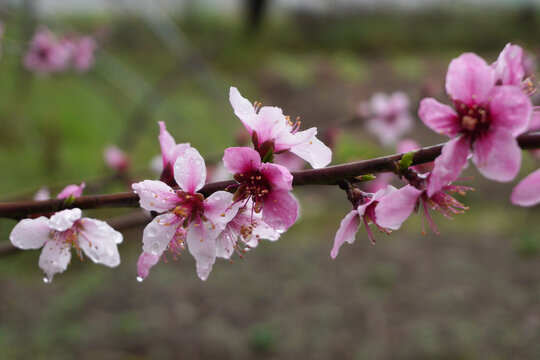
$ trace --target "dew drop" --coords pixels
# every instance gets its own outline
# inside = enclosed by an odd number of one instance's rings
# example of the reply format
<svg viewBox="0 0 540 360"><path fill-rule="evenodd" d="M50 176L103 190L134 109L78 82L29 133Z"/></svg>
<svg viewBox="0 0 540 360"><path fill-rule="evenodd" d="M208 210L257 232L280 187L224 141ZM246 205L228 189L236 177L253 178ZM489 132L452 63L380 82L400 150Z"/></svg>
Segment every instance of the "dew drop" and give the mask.
<svg viewBox="0 0 540 360"><path fill-rule="evenodd" d="M157 229L153 226L148 228L148 232L147 233L149 237L155 237L157 233Z"/></svg>
<svg viewBox="0 0 540 360"><path fill-rule="evenodd" d="M44 274L42 280L43 278L43 282L45 283L49 283L53 280L49 279L49 277L45 274Z"/></svg>
<svg viewBox="0 0 540 360"><path fill-rule="evenodd" d="M139 282L143 282L144 278L143 278L139 276L138 275L136 279L138 283Z"/></svg>

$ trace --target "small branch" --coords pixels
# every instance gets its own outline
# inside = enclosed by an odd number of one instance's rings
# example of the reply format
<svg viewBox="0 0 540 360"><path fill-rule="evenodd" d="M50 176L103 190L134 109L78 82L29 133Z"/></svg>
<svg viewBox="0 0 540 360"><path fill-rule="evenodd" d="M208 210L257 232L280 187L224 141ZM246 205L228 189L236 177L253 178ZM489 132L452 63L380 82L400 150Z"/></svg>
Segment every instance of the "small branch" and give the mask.
<svg viewBox="0 0 540 360"><path fill-rule="evenodd" d="M0 203L0 217L18 219L23 218L29 215L56 212L68 208L93 209L105 207L139 207L139 198L135 193L127 192L107 195L84 196L76 198L72 203L66 206L63 200L53 199L42 201L29 201ZM319 169L306 170L292 173L293 177L293 185L335 185L341 180L372 173L393 172L395 168L395 164L403 154L397 154L383 157L327 167ZM443 144L439 144L421 149L415 152L412 165L416 165L431 162L440 154ZM521 148L526 149L540 148L540 132L522 135L517 139ZM200 191L203 195L207 196L217 191L223 190L236 182L232 180L206 184Z"/></svg>

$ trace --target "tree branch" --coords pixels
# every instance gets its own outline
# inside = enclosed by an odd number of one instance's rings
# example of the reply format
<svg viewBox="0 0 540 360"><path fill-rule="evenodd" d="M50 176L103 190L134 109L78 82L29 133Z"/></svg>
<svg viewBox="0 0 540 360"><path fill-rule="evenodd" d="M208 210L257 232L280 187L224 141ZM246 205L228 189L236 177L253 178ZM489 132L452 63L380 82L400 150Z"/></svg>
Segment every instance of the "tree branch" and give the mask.
<svg viewBox="0 0 540 360"><path fill-rule="evenodd" d="M137 194L130 192L116 194L84 196L76 198L73 202L66 204L62 199L53 199L42 201L28 201L0 203L0 217L18 219L34 214L41 214L55 212L68 208L93 209L105 207L139 207ZM330 185L335 184L341 180L367 174L394 171L396 161L399 161L403 154L396 154L389 156L326 167L327 168L307 170L292 173L293 177L293 185ZM440 154L443 144L439 144L421 149L415 152L412 165L416 165L431 162ZM540 148L540 132L521 135L517 140L522 149L531 149ZM233 180L210 183L204 186L200 191L203 195L207 196L217 191L225 189L236 182Z"/></svg>

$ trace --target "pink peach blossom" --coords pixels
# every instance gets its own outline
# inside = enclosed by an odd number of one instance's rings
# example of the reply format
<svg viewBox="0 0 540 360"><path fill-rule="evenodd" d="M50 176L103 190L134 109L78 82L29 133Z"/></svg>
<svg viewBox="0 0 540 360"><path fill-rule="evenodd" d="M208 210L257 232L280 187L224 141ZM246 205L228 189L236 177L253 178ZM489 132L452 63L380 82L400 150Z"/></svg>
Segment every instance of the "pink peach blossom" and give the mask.
<svg viewBox="0 0 540 360"><path fill-rule="evenodd" d="M520 181L513 190L511 196L511 202L515 205L526 207L537 205L540 201L540 169L538 169Z"/></svg>
<svg viewBox="0 0 540 360"><path fill-rule="evenodd" d="M462 55L450 63L446 80L446 89L455 106L455 110L431 98L423 99L420 104L419 115L423 122L434 131L452 138L443 148L442 153L435 161L433 172L435 181L431 181L427 190L428 196L432 196L441 189L444 184L456 179L467 162L472 151L472 160L483 175L490 179L503 182L512 180L518 173L521 162L521 151L515 138L527 128L531 112L531 102L518 86L510 85L495 86L496 72L484 60L472 53Z"/></svg>
<svg viewBox="0 0 540 360"><path fill-rule="evenodd" d="M379 93L375 93L367 107L369 111L368 119L366 124L367 130L377 137L384 146L388 146L396 143L402 135L411 130L413 124L413 120L410 111L410 105L409 100L406 94L401 92L397 92L390 95Z"/></svg>
<svg viewBox="0 0 540 360"><path fill-rule="evenodd" d="M158 122L160 129L159 140L161 149L163 166L160 180L171 186L177 185L174 181L175 177L173 171L173 166L178 158L190 147L190 143L184 143L176 144L175 140L167 130L164 122Z"/></svg>
<svg viewBox="0 0 540 360"><path fill-rule="evenodd" d="M94 55L97 46L96 42L93 37L89 36L82 36L71 40L71 51L72 65L75 70L79 72L85 72L92 68L95 60Z"/></svg>
<svg viewBox="0 0 540 360"><path fill-rule="evenodd" d="M252 105L247 99L243 98L239 92L235 87L231 87L229 96L230 102L236 115L242 122L250 134L254 143L255 148L263 158L271 148L275 154L290 151L311 164L313 168L322 168L330 163L332 154L331 150L318 139L316 138L317 130L315 127L303 131L299 131L300 125L300 121L292 122L289 117L284 115L281 109L277 107L270 107L266 106L262 107Z"/></svg>
<svg viewBox="0 0 540 360"><path fill-rule="evenodd" d="M24 59L24 64L27 69L31 70L43 75L66 70L70 59L70 50L68 46L57 39L55 35L46 28L42 28L36 32L31 42L28 50Z"/></svg>
<svg viewBox="0 0 540 360"><path fill-rule="evenodd" d="M104 156L105 162L109 168L117 172L121 173L126 172L130 165L130 160L127 154L123 150L116 146L110 145L105 148L104 152Z"/></svg>
<svg viewBox="0 0 540 360"><path fill-rule="evenodd" d="M439 232L429 213L429 209L435 210L441 213L446 217L451 219L451 215L463 213L468 208L454 198L449 194L456 193L463 195L472 188L468 187L449 184L445 184L441 189L430 196L426 190L432 180L433 172L429 175L418 175L418 183L416 187L409 184L381 199L375 210L375 215L380 226L393 230L399 229L401 225L411 214L416 209L423 208L424 216L432 230L438 234Z"/></svg>
<svg viewBox="0 0 540 360"><path fill-rule="evenodd" d="M175 256L181 253L186 245L196 261L197 273L202 280L206 280L216 259L216 239L226 225L236 214L238 207L233 206L232 194L225 191L216 192L206 199L198 191L204 186L206 178L206 169L204 160L195 148L188 147L177 157L173 167L174 179L181 189L175 191L168 185L161 181L146 180L132 185L133 191L139 195L141 207L149 211L154 211L162 213L146 226L143 233L143 252L138 263L138 276L141 281L147 276L151 267L157 263L156 257L161 257L167 251Z"/></svg>
<svg viewBox="0 0 540 360"><path fill-rule="evenodd" d="M376 214L376 209L380 201L385 197L396 191L395 187L389 185L385 188L380 190L375 193L366 193L356 189L355 193L358 198L355 208L344 217L336 234L333 247L331 251L331 256L334 260L339 252L340 247L346 242L352 244L355 240L356 234L361 224L364 223L370 241L373 245L375 242L375 238L369 224L372 223L381 231L388 232L386 228L380 225L380 219Z"/></svg>
<svg viewBox="0 0 540 360"><path fill-rule="evenodd" d="M64 272L71 260L71 247L75 248L77 254L82 260L82 252L94 262L111 267L119 266L120 258L117 246L122 242L122 235L103 221L89 218L81 218L81 209L75 208L61 211L56 213L49 219L43 216L33 219L23 219L15 226L10 235L10 240L13 245L21 249L37 249L43 247L39 261L39 265L45 274L43 280L48 283L52 281L55 274Z"/></svg>
<svg viewBox="0 0 540 360"><path fill-rule="evenodd" d="M292 188L292 176L286 168L280 165L269 163L262 163L259 153L251 148L243 147L232 147L225 150L223 161L227 169L234 174L234 178L238 183L238 188L234 197L236 202L252 200L254 212L258 213L262 211L262 220L277 231L284 231L294 224L298 217L299 206L298 202L290 192Z"/></svg>
<svg viewBox="0 0 540 360"><path fill-rule="evenodd" d="M66 186L57 196L58 199L66 199L70 197L79 197L83 194L82 193L86 186L85 182L83 182L79 185L74 185L74 184Z"/></svg>

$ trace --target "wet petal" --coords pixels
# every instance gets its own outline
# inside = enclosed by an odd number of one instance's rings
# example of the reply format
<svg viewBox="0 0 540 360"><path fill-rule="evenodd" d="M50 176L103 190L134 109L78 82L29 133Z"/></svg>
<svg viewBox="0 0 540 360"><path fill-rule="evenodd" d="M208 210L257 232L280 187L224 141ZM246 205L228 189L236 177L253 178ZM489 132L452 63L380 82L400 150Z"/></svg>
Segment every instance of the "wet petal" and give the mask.
<svg viewBox="0 0 540 360"><path fill-rule="evenodd" d="M161 181L151 180L145 180L141 182L132 184L132 188L139 197L140 206L145 210L162 212L175 208L180 200L180 198L171 187Z"/></svg>
<svg viewBox="0 0 540 360"><path fill-rule="evenodd" d="M392 230L396 230L400 228L401 224L408 218L414 209L419 196L423 193L421 191L409 185L408 185L396 191L391 193L387 196L383 197L375 207L375 213L377 224L382 227Z"/></svg>
<svg viewBox="0 0 540 360"><path fill-rule="evenodd" d="M204 213L205 217L215 225L228 223L237 213L242 203L237 203L233 205L233 194L226 191L219 191L214 193L204 201Z"/></svg>
<svg viewBox="0 0 540 360"><path fill-rule="evenodd" d="M251 148L245 147L231 147L225 150L223 158L223 162L226 168L231 172L235 174L238 173L245 173L257 170L261 162L261 158L258 152Z"/></svg>
<svg viewBox="0 0 540 360"><path fill-rule="evenodd" d="M449 106L443 104L432 98L425 98L420 103L418 114L421 119L427 127L436 132L451 137L455 136L460 129L459 119L455 111Z"/></svg>
<svg viewBox="0 0 540 360"><path fill-rule="evenodd" d="M516 205L527 207L537 205L540 201L540 168L529 175L519 182L512 192L511 197L511 202Z"/></svg>
<svg viewBox="0 0 540 360"><path fill-rule="evenodd" d="M356 210L351 210L342 220L339 228L335 236L334 243L333 247L331 251L331 255L332 259L336 258L339 252L340 247L342 246L344 242L348 242L350 245L354 242L356 234L360 225L360 216Z"/></svg>
<svg viewBox="0 0 540 360"><path fill-rule="evenodd" d="M49 239L51 233L51 229L48 225L48 219L42 215L41 217L34 219L23 219L14 227L10 235L10 240L13 245L21 249L36 249L42 247L45 242Z"/></svg>
<svg viewBox="0 0 540 360"><path fill-rule="evenodd" d="M72 227L75 221L79 220L82 214L81 210L77 208L72 208L74 209L69 209L63 210L54 214L48 221L48 226L52 229L59 231L64 231Z"/></svg>
<svg viewBox="0 0 540 360"><path fill-rule="evenodd" d="M211 271L216 258L216 238L218 234L211 226L208 222L200 222L198 223L192 223L189 228L187 238L187 243L190 252L196 261L196 267L198 276L204 281L207 279Z"/></svg>
<svg viewBox="0 0 540 360"><path fill-rule="evenodd" d="M59 241L50 240L45 243L39 259L39 266L45 273L48 282L52 281L55 274L60 273L66 270L71 258L71 247Z"/></svg>
<svg viewBox="0 0 540 360"><path fill-rule="evenodd" d="M281 191L271 191L263 201L263 211L262 209L263 219L269 226L278 231L285 231L296 222L299 214L299 204L296 198L287 191Z"/></svg>
<svg viewBox="0 0 540 360"><path fill-rule="evenodd" d="M276 164L269 163L265 163L261 165L260 170L261 174L263 174L269 183L271 187L270 191L277 190L284 190L288 191L292 190L292 185L293 177L286 167Z"/></svg>
<svg viewBox="0 0 540 360"><path fill-rule="evenodd" d="M487 103L488 98L495 85L495 80L494 71L484 60L474 53L466 53L452 60L449 66L446 78L446 91L453 101L457 100L462 102L469 106L476 104L483 104Z"/></svg>
<svg viewBox="0 0 540 360"><path fill-rule="evenodd" d="M476 140L473 146L473 155L472 160L476 165L478 169L486 178L497 181L504 182L513 180L518 174L521 164L521 150L516 140L512 134L504 130L499 130L495 131L491 131Z"/></svg>
<svg viewBox="0 0 540 360"><path fill-rule="evenodd" d="M150 254L145 252L142 252L138 260L137 265L137 274L140 279L145 279L148 275L150 271L150 269L158 263L160 258L159 256Z"/></svg>
<svg viewBox="0 0 540 360"><path fill-rule="evenodd" d="M178 227L180 225L176 216L171 214L164 214L156 217L146 226L143 232L143 251L144 251L153 255L160 256L167 248Z"/></svg>
<svg viewBox="0 0 540 360"><path fill-rule="evenodd" d="M169 132L166 129L166 124L162 121L158 122L160 129L160 133L158 137L160 144L162 156L163 164L163 168L167 167L166 166L170 161L170 155L172 151L176 144L176 142Z"/></svg>
<svg viewBox="0 0 540 360"><path fill-rule="evenodd" d="M174 178L178 185L185 191L193 194L204 186L206 178L206 172L205 161L195 148L191 147L185 150L184 154L177 159L174 165Z"/></svg>
<svg viewBox="0 0 540 360"><path fill-rule="evenodd" d="M100 220L88 218L83 218L81 221L82 229L79 235L79 245L84 252L93 262L106 265L106 266L113 267L120 265L120 257L117 245L121 243L123 239L122 234L115 230L105 222Z"/></svg>
<svg viewBox="0 0 540 360"><path fill-rule="evenodd" d="M431 196L442 189L442 187L458 178L462 170L466 165L470 150L469 151L470 144L468 139L463 136L460 136L449 141L443 146L441 154L435 160L433 169L429 176L429 180L427 192L428 196Z"/></svg>

